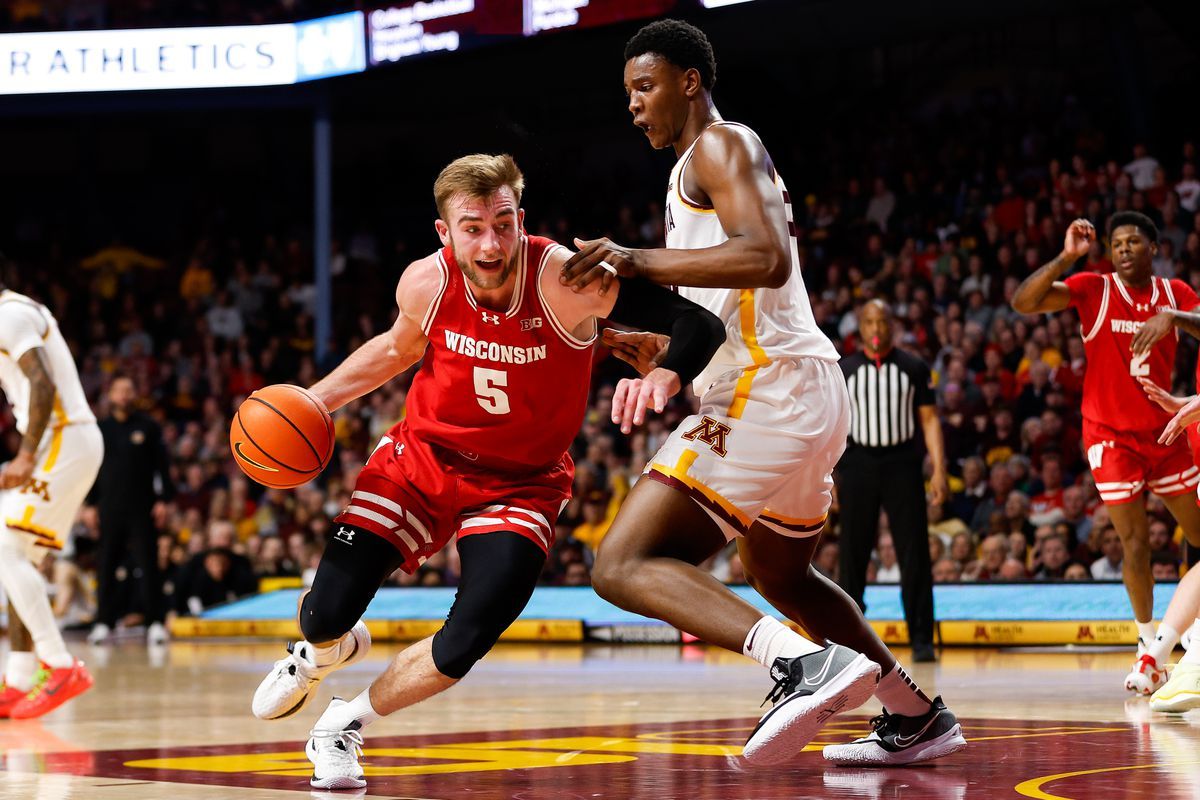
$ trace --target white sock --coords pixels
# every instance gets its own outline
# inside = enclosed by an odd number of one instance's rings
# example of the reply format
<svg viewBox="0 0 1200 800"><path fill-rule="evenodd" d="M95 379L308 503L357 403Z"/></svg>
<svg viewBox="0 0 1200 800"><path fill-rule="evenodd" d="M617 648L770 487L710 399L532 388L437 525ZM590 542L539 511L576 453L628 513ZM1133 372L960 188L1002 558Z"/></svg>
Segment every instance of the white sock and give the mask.
<svg viewBox="0 0 1200 800"><path fill-rule="evenodd" d="M743 653L769 669L777 658L791 658L821 651L823 647L812 642L796 633L771 616L763 616L749 631L743 649Z"/></svg>
<svg viewBox="0 0 1200 800"><path fill-rule="evenodd" d="M371 704L368 688L347 703L336 706L331 705L317 722L315 728L323 730L340 731L347 729L356 721L363 727L381 718Z"/></svg>
<svg viewBox="0 0 1200 800"><path fill-rule="evenodd" d="M1140 643L1144 646L1148 647L1155 639L1155 629L1153 621L1142 622L1134 620L1137 629Z"/></svg>
<svg viewBox="0 0 1200 800"><path fill-rule="evenodd" d="M1180 637L1180 633L1164 622L1158 628L1154 638L1148 643L1147 654L1153 658L1157 666L1161 668L1166 664L1169 657Z"/></svg>
<svg viewBox="0 0 1200 800"><path fill-rule="evenodd" d="M905 716L921 716L930 710L932 703L897 661L892 670L881 679L875 694L887 711Z"/></svg>
<svg viewBox="0 0 1200 800"><path fill-rule="evenodd" d="M8 654L4 679L7 686L22 691L27 691L33 688L33 681L37 666L37 660L32 652L15 651Z"/></svg>
<svg viewBox="0 0 1200 800"><path fill-rule="evenodd" d="M1185 651L1184 656L1180 659L1180 663L1185 664L1195 664L1200 665L1200 647L1194 647L1191 649Z"/></svg>
<svg viewBox="0 0 1200 800"><path fill-rule="evenodd" d="M13 533L6 528L0 528L0 581L3 585L9 598L10 612L14 610L31 634L38 657L53 669L69 667L74 663L74 659L67 650L49 603L44 579L28 559Z"/></svg>

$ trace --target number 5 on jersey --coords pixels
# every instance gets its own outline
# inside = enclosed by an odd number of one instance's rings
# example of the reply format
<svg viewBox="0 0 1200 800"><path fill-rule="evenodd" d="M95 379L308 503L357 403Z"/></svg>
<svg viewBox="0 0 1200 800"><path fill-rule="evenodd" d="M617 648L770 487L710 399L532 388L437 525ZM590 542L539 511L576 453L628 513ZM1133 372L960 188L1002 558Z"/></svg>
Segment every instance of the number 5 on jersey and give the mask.
<svg viewBox="0 0 1200 800"><path fill-rule="evenodd" d="M490 414L499 415L509 414L511 409L508 396L501 387L507 386L507 373L504 371L474 367L474 382L477 401L482 408Z"/></svg>

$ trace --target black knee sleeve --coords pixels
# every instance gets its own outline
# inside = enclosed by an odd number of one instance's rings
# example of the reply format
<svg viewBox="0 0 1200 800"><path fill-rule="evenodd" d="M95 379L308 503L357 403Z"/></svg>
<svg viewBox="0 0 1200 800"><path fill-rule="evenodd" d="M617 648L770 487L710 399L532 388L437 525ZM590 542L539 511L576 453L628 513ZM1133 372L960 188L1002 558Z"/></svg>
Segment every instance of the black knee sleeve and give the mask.
<svg viewBox="0 0 1200 800"><path fill-rule="evenodd" d="M449 678L460 679L488 652L525 607L533 591L545 560L545 554L529 540L515 533L502 531L465 537L459 540L462 574L456 598L443 627L433 638L432 655L437 670Z"/></svg>
<svg viewBox="0 0 1200 800"><path fill-rule="evenodd" d="M356 603L347 598L331 597L317 591L315 587L302 602L300 613L300 628L306 641L320 643L335 641L349 631L360 618L371 598L367 597L365 603Z"/></svg>
<svg viewBox="0 0 1200 800"><path fill-rule="evenodd" d="M299 617L300 627L306 641L322 643L336 640L350 630L362 616L382 583L403 561L403 555L384 539L364 529L354 528L356 535L349 537L334 537L329 540L315 576L312 588L302 602Z"/></svg>

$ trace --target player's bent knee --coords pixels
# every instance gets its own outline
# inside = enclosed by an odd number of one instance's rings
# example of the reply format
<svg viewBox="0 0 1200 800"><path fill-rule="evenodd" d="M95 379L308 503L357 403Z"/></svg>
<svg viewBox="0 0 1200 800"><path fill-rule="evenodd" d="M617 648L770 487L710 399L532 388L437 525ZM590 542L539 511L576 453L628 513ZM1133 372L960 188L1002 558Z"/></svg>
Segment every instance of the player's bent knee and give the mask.
<svg viewBox="0 0 1200 800"><path fill-rule="evenodd" d="M492 648L508 625L494 621L468 621L452 617L434 636L432 644L432 655L435 666L446 677L457 680L462 679Z"/></svg>
<svg viewBox="0 0 1200 800"><path fill-rule="evenodd" d="M593 567L591 578L593 589L601 598L620 606L620 599L623 593L624 579L628 574L628 565L619 559L600 556L597 559Z"/></svg>
<svg viewBox="0 0 1200 800"><path fill-rule="evenodd" d="M343 636L357 623L365 609L359 607L359 604L340 598L323 596L315 591L310 591L303 600L300 611L300 627L306 641L317 644L335 641Z"/></svg>

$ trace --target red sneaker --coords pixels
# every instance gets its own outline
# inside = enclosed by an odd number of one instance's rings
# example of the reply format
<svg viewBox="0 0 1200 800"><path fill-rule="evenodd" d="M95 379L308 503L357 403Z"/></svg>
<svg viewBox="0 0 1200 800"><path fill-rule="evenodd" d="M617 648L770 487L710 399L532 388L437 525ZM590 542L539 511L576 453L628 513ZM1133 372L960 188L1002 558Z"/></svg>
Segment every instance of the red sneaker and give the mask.
<svg viewBox="0 0 1200 800"><path fill-rule="evenodd" d="M0 719L5 719L10 717L12 708L21 700L24 698L27 693L14 688L9 687L4 683L0 681Z"/></svg>
<svg viewBox="0 0 1200 800"><path fill-rule="evenodd" d="M82 661L76 660L71 667L39 670L34 688L12 708L10 715L12 719L27 719L41 716L45 714L92 687L94 681Z"/></svg>

